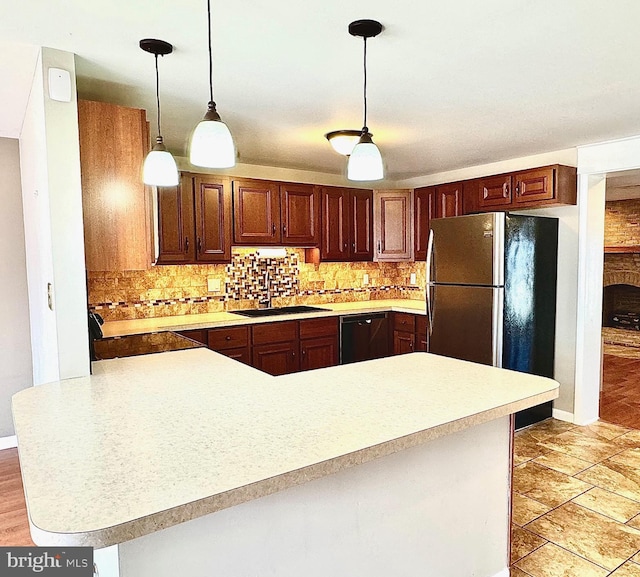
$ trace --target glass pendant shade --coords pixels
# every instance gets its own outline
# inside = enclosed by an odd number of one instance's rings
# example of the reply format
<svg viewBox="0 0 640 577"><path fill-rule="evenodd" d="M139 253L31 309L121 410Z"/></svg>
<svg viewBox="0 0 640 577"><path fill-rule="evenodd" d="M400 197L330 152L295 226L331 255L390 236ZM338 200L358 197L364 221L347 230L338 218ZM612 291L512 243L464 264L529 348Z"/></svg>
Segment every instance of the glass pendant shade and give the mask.
<svg viewBox="0 0 640 577"><path fill-rule="evenodd" d="M337 130L339 131L328 132L325 136L335 151L344 156L349 156L356 145L359 141L361 134L360 130Z"/></svg>
<svg viewBox="0 0 640 577"><path fill-rule="evenodd" d="M354 148L349 158L347 166L347 179L355 181L372 181L384 179L384 171L382 158L379 150L372 140L370 135L365 131L362 135L358 143Z"/></svg>
<svg viewBox="0 0 640 577"><path fill-rule="evenodd" d="M145 159L143 167L143 182L148 185L159 186L176 186L179 182L179 176L176 163L171 153L167 151L163 143L162 136L157 136L156 143Z"/></svg>
<svg viewBox="0 0 640 577"><path fill-rule="evenodd" d="M235 166L235 148L232 136L226 124L222 122L215 108L215 103L210 102L208 110L204 118L196 127L192 135L190 146L190 164L197 166L211 168L226 168Z"/></svg>

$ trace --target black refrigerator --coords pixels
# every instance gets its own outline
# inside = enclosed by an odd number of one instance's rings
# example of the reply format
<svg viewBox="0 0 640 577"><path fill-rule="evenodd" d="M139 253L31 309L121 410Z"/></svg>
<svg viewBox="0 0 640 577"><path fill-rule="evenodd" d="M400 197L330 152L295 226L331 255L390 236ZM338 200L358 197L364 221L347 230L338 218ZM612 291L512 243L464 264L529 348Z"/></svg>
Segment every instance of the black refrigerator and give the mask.
<svg viewBox="0 0 640 577"><path fill-rule="evenodd" d="M558 219L496 212L432 220L427 255L427 283L428 351L436 354L553 378L554 369L558 225ZM521 428L552 416L552 402L516 413L516 428Z"/></svg>

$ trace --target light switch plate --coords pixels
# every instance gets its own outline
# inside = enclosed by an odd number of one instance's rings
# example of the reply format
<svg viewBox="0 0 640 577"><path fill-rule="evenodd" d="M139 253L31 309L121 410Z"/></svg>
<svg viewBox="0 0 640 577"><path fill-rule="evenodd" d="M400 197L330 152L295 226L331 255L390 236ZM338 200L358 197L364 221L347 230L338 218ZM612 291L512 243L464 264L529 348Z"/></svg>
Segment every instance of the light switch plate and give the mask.
<svg viewBox="0 0 640 577"><path fill-rule="evenodd" d="M369 283L369 277L368 273L364 273L363 278L363 285L368 285Z"/></svg>
<svg viewBox="0 0 640 577"><path fill-rule="evenodd" d="M410 283L411 285L415 285L416 283L416 273L411 273L410 276Z"/></svg>
<svg viewBox="0 0 640 577"><path fill-rule="evenodd" d="M221 283L220 279L214 278L208 278L207 280L208 292L220 292L221 288Z"/></svg>

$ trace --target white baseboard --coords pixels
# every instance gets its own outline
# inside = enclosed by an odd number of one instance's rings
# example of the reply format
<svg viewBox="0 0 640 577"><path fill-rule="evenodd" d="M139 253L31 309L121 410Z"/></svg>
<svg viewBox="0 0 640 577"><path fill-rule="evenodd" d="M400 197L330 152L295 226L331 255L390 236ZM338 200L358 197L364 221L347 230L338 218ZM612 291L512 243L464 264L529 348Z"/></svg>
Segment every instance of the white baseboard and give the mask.
<svg viewBox="0 0 640 577"><path fill-rule="evenodd" d="M506 567L491 577L508 577L510 576L510 572L508 567Z"/></svg>
<svg viewBox="0 0 640 577"><path fill-rule="evenodd" d="M553 418L570 423L574 423L574 414L569 412L554 408L553 409L552 414Z"/></svg>
<svg viewBox="0 0 640 577"><path fill-rule="evenodd" d="M14 434L13 436L4 437L0 437L0 450L8 449L17 447L17 438Z"/></svg>

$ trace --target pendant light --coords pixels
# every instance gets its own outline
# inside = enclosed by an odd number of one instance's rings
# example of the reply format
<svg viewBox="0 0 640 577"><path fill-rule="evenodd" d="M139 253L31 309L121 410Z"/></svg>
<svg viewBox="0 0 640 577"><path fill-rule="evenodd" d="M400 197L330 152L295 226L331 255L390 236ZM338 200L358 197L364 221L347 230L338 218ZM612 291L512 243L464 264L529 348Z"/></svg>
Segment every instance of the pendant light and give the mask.
<svg viewBox="0 0 640 577"><path fill-rule="evenodd" d="M142 39L139 44L144 51L154 54L155 58L156 88L157 114L157 123L158 135L156 138L156 143L148 154L144 162L143 169L143 181L145 184L158 186L174 186L178 184L179 180L178 170L174 159L170 152L165 147L161 133L158 56L172 53L173 49L172 45L164 41L155 39Z"/></svg>
<svg viewBox="0 0 640 577"><path fill-rule="evenodd" d="M360 138L350 155L347 166L347 179L355 181L369 181L380 180L385 176L381 154L374 142L367 126L367 39L377 36L382 30L382 26L378 21L365 19L352 22L349 26L349 33L354 36L362 37L364 42L364 120Z"/></svg>
<svg viewBox="0 0 640 577"><path fill-rule="evenodd" d="M208 31L209 69L209 79L210 97L206 114L201 122L196 127L192 135L190 145L190 164L197 166L211 168L227 168L235 165L235 148L232 136L227 126L221 119L216 109L216 105L213 99L213 69L211 27L211 7L210 0L207 0Z"/></svg>

